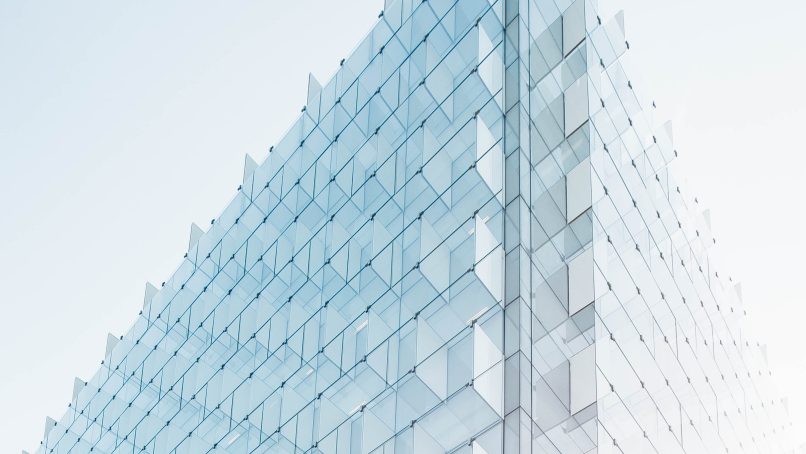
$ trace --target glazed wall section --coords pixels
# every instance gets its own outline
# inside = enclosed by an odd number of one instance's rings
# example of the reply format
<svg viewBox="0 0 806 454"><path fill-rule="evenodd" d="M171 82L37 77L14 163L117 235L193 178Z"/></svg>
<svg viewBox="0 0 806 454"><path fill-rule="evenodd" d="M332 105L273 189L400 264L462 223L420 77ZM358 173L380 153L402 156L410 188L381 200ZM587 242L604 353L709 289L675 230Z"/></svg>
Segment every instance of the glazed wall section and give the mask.
<svg viewBox="0 0 806 454"><path fill-rule="evenodd" d="M759 344L748 335L740 288L728 275L729 270L719 270L708 254L716 242L711 233L708 212L673 180L669 167L677 154L672 142L671 126L651 124L653 101L640 101L621 59L612 58L630 47L624 37L623 15L619 14L606 35L590 37L600 61L596 79L589 85L592 132L591 179L595 264L597 393L600 425L599 452L715 453L720 452L793 452L788 440L791 427L785 406L771 385L769 369Z"/></svg>
<svg viewBox="0 0 806 454"><path fill-rule="evenodd" d="M503 29L500 2L406 1L389 4L373 30L323 88L312 78L305 111L262 165L248 172L235 199L191 248L176 273L157 291L150 291L141 316L127 335L112 339L102 370L85 385L80 382L68 413L49 428L40 452L357 452L441 452L470 449L475 452L497 452L502 446L503 396L503 133L501 47Z"/></svg>

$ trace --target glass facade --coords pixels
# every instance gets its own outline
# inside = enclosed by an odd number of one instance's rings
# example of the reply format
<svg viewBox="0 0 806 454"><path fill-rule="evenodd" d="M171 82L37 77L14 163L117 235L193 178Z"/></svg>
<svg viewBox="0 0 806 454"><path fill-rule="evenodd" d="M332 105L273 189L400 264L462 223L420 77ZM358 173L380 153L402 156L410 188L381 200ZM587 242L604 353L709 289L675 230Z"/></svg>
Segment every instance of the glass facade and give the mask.
<svg viewBox="0 0 806 454"><path fill-rule="evenodd" d="M142 312L125 336L110 336L103 365L90 381L76 380L72 403L60 420L48 420L39 453L428 453L791 452L787 411L771 387L761 347L746 338L740 288L711 267L706 251L713 245L706 214L675 185L667 169L675 154L667 126L653 127L619 62L627 48L622 17L599 18L595 0L393 0L388 2L371 32L324 87L311 77L304 112L260 166L248 157L243 182L233 201L205 232L194 225L188 252L173 276L159 287L148 286Z"/></svg>

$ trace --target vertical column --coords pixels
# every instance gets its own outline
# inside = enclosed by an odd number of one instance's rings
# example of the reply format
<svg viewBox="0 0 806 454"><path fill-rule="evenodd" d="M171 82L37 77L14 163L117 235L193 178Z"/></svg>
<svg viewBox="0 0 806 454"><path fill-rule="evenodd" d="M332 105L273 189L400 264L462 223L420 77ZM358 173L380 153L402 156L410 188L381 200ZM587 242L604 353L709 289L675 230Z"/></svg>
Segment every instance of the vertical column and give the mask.
<svg viewBox="0 0 806 454"><path fill-rule="evenodd" d="M503 452L507 453L534 452L552 448L565 452L588 452L595 447L596 384L595 349L587 340L594 324L593 296L594 268L592 250L590 145L588 53L586 49L586 0L564 1L503 0L505 16L504 79L504 147L505 253L505 424Z"/></svg>
<svg viewBox="0 0 806 454"><path fill-rule="evenodd" d="M503 452L508 453L532 452L531 389L532 378L530 285L531 281L529 259L530 238L528 197L530 184L530 174L528 142L528 111L522 102L524 98L528 100L528 85L524 81L522 42L526 37L523 19L529 0L504 0L505 33L504 52L504 111L505 119L504 142L505 162L504 173L505 229L504 241L506 254L504 267L505 279L505 423Z"/></svg>

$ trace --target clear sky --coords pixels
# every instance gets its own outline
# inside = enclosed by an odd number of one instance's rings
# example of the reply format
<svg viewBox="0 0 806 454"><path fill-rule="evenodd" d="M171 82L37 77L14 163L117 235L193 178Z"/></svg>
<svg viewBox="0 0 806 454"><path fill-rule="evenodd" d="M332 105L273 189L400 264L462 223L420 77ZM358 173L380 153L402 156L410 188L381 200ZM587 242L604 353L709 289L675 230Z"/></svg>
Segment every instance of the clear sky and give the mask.
<svg viewBox="0 0 806 454"><path fill-rule="evenodd" d="M294 119L305 101L308 71L324 82L373 24L383 0L306 0L280 1L146 0L137 2L0 0L0 404L0 452L35 448L42 436L45 416L60 417L70 400L74 376L89 379L103 358L107 332L122 335L137 317L146 280L158 284L169 276L186 250L191 221L206 227L233 196L241 178L245 152L260 161ZM713 225L727 274L744 282L744 295L759 338L769 344L770 361L783 393L789 395L796 423L806 429L806 342L803 337L806 231L803 127L806 122L806 26L806 2L791 0L611 0L625 9L635 89L657 101L659 117L673 119L680 157L676 176L690 180L682 188L712 208Z"/></svg>

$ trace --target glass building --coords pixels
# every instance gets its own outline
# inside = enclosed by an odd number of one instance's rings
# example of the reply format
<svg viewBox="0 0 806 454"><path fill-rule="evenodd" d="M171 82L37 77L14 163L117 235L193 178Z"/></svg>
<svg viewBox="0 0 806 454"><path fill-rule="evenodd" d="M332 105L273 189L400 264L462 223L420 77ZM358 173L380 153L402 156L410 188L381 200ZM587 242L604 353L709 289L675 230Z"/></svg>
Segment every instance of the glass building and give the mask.
<svg viewBox="0 0 806 454"><path fill-rule="evenodd" d="M58 421L48 419L39 453L475 453L791 453L786 405L773 391L762 348L746 335L740 287L714 269L707 253L713 244L706 213L677 187L667 169L675 154L668 125L653 126L622 67L622 57L628 50L622 16L600 17L594 0L389 0L373 29L326 85L311 77L304 112L260 166L248 158L242 184L233 200L205 232L194 225L187 254L171 278L158 287L147 286L143 310L125 336L109 336L104 364L89 381L76 380L71 405Z"/></svg>

